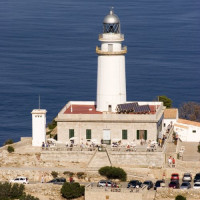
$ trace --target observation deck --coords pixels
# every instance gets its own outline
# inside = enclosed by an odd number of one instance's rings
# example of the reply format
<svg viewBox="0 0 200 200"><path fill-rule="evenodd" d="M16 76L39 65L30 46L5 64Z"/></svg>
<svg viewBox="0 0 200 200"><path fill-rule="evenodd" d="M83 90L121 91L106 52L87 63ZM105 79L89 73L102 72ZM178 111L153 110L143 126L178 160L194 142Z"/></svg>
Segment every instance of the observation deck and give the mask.
<svg viewBox="0 0 200 200"><path fill-rule="evenodd" d="M119 34L113 33L106 33L102 34L99 34L99 41L103 41L104 42L109 41L109 42L113 41L114 43L114 41L119 42L120 41L124 41L124 34L117 33Z"/></svg>
<svg viewBox="0 0 200 200"><path fill-rule="evenodd" d="M123 48L119 51L103 51L100 47L96 46L96 53L100 55L123 55L127 53L127 46L121 47Z"/></svg>

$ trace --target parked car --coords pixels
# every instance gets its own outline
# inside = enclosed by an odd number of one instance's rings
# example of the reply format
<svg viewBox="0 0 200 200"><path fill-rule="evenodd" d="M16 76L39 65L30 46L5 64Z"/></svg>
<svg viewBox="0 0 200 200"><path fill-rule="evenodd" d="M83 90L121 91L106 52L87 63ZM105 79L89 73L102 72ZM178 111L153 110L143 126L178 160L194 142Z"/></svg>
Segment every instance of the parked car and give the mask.
<svg viewBox="0 0 200 200"><path fill-rule="evenodd" d="M53 179L47 182L48 183L58 184L61 185L65 183L66 181L66 179L64 178L57 178Z"/></svg>
<svg viewBox="0 0 200 200"><path fill-rule="evenodd" d="M176 179L175 181L171 181L169 184L170 189L171 188L178 189L179 187L180 186L178 181Z"/></svg>
<svg viewBox="0 0 200 200"><path fill-rule="evenodd" d="M160 180L156 181L156 182L154 186L154 190L155 190L159 187L161 187L165 186L165 181L163 180Z"/></svg>
<svg viewBox="0 0 200 200"><path fill-rule="evenodd" d="M175 173L171 174L171 181L179 181L179 174L178 173Z"/></svg>
<svg viewBox="0 0 200 200"><path fill-rule="evenodd" d="M184 182L188 181L189 182L193 181L192 180L192 176L191 173L184 173L182 180Z"/></svg>
<svg viewBox="0 0 200 200"><path fill-rule="evenodd" d="M191 184L188 182L183 182L180 187L180 189L190 189L191 188Z"/></svg>
<svg viewBox="0 0 200 200"><path fill-rule="evenodd" d="M106 187L111 187L112 183L112 181L108 180L100 180L97 185L97 187L103 187L108 186Z"/></svg>
<svg viewBox="0 0 200 200"><path fill-rule="evenodd" d="M11 183L15 183L28 184L29 182L28 178L24 177L18 177L9 181Z"/></svg>
<svg viewBox="0 0 200 200"><path fill-rule="evenodd" d="M193 188L196 189L200 189L200 182L195 182Z"/></svg>
<svg viewBox="0 0 200 200"><path fill-rule="evenodd" d="M153 182L149 180L146 181L145 182L144 180L143 185L147 185L147 189L149 190L149 189L153 188Z"/></svg>
<svg viewBox="0 0 200 200"><path fill-rule="evenodd" d="M131 188L129 187L134 188L137 186L142 187L142 182L141 182L138 180L132 180L128 183L127 188Z"/></svg>
<svg viewBox="0 0 200 200"><path fill-rule="evenodd" d="M194 178L194 184L196 182L200 182L200 173L197 173Z"/></svg>

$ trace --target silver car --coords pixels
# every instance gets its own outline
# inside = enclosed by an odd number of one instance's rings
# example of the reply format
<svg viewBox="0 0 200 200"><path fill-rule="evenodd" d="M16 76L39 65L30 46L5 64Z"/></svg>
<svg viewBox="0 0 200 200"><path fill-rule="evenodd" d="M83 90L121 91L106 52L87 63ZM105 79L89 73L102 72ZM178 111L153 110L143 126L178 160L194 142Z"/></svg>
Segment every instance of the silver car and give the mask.
<svg viewBox="0 0 200 200"><path fill-rule="evenodd" d="M184 173L182 181L185 182L187 181L190 182L192 181L192 177L191 173Z"/></svg>

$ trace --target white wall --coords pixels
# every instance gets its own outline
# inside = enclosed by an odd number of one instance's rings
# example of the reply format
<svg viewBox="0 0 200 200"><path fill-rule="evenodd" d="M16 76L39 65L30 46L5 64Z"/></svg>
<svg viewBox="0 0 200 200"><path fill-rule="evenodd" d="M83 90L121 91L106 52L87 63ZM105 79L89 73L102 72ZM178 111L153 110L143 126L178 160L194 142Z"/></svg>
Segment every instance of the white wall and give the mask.
<svg viewBox="0 0 200 200"><path fill-rule="evenodd" d="M32 111L32 146L42 146L43 141L45 144L46 140L46 110L42 109L36 109Z"/></svg>

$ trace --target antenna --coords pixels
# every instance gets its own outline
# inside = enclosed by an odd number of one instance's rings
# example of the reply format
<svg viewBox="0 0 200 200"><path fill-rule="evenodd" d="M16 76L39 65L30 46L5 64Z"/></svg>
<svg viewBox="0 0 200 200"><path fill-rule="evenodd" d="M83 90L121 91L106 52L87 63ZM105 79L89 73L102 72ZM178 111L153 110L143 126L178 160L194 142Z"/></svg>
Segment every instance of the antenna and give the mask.
<svg viewBox="0 0 200 200"><path fill-rule="evenodd" d="M39 96L39 110L40 108L40 94Z"/></svg>

